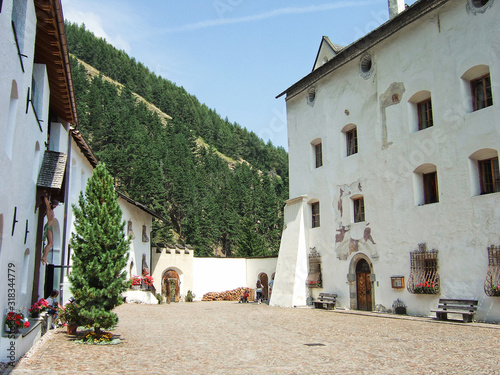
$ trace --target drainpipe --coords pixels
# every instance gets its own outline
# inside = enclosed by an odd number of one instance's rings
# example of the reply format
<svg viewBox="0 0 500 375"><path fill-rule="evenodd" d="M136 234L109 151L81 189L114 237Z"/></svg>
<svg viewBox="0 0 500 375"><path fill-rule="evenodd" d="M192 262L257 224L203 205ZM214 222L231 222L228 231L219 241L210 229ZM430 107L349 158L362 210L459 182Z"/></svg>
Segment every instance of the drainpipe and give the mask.
<svg viewBox="0 0 500 375"><path fill-rule="evenodd" d="M71 141L72 137L70 124L68 124L68 140L67 161L65 175L65 196L64 215L63 236L62 240L61 259L61 266L64 266L64 262L66 254L66 241L68 230L68 224L69 198L70 179L71 157ZM63 290L61 286L64 280L64 267L60 267L60 301L63 302L64 301Z"/></svg>

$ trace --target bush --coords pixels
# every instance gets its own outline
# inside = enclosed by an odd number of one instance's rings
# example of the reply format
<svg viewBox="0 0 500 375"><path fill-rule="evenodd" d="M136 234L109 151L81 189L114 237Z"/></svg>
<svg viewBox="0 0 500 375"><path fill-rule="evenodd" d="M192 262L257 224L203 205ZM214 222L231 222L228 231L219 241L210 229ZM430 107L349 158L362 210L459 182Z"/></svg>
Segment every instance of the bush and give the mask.
<svg viewBox="0 0 500 375"><path fill-rule="evenodd" d="M185 302L193 302L193 301L196 296L191 290L188 290L187 294L185 298Z"/></svg>
<svg viewBox="0 0 500 375"><path fill-rule="evenodd" d="M163 298L160 293L157 293L155 297L157 298L158 302L158 304L161 304L163 300Z"/></svg>

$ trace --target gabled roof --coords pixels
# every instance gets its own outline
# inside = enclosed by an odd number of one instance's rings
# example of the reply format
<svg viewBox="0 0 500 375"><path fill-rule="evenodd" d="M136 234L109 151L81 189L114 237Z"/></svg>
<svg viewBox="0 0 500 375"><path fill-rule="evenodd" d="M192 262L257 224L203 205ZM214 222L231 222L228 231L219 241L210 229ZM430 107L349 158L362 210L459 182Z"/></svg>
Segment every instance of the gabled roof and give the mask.
<svg viewBox="0 0 500 375"><path fill-rule="evenodd" d="M41 63L46 65L50 89L50 109L58 116L64 120L76 126L78 125L75 97L74 96L69 57L64 26L64 19L62 11L61 0L34 0L37 19L37 24L34 63Z"/></svg>
<svg viewBox="0 0 500 375"><path fill-rule="evenodd" d="M77 130L73 128L69 128L73 139L87 159L94 168L98 165L98 161L96 157L92 151L90 147L85 140L82 134Z"/></svg>
<svg viewBox="0 0 500 375"><path fill-rule="evenodd" d="M135 201L123 193L119 191L117 191L118 197L123 199L129 203L133 205L134 205L152 216L157 218L162 221L167 222L165 218L149 209L147 207L140 203Z"/></svg>
<svg viewBox="0 0 500 375"><path fill-rule="evenodd" d="M37 186L44 188L61 190L63 186L63 182L65 175L65 170L67 158L67 154L59 152L51 151L45 151L39 175L38 174Z"/></svg>
<svg viewBox="0 0 500 375"><path fill-rule="evenodd" d="M336 44L333 44L330 40L328 36L323 36L321 41L315 61L313 67L313 71L325 63L324 60L328 61L339 53L344 47Z"/></svg>
<svg viewBox="0 0 500 375"><path fill-rule="evenodd" d="M389 20L368 34L344 48L334 57L326 63L319 67L275 97L278 98L286 94L287 100L293 97L309 87L316 82L330 73L360 56L368 50L396 33L400 30L416 21L422 17L447 3L449 0L419 0L408 8L393 18Z"/></svg>

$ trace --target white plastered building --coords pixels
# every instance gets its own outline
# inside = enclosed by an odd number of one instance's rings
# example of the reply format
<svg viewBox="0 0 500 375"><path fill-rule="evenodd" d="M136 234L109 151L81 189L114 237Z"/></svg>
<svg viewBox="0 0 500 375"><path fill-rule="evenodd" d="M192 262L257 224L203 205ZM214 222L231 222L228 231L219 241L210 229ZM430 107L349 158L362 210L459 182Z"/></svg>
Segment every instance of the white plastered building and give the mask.
<svg viewBox="0 0 500 375"><path fill-rule="evenodd" d="M286 96L290 169L290 197L285 208L285 225L278 260L272 305L289 307L303 305L321 292L338 294L338 307L362 310L389 310L397 299L403 301L410 315L432 316L440 297L478 300L477 320L500 322L500 298L492 295L491 285L500 283L500 179L498 169L498 153L500 149L500 64L500 2L493 0L419 0L406 9L402 1L389 0L390 19L372 32L340 50L323 39L313 71L278 96ZM434 286L433 293L420 293L426 281Z"/></svg>

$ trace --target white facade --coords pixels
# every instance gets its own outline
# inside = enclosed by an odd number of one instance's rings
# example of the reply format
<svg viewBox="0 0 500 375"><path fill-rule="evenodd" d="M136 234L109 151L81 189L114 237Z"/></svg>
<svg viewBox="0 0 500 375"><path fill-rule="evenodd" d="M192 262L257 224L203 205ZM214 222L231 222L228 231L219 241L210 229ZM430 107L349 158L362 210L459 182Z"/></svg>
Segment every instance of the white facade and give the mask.
<svg viewBox="0 0 500 375"><path fill-rule="evenodd" d="M396 299L404 300L409 314L431 316L439 298L475 299L479 301L477 320L500 322L500 298L487 296L484 287L488 266L487 246L500 244L500 193L481 194L478 160L497 158L500 147L499 78L500 36L500 3L490 0L484 5L472 0L418 1L364 38L348 47L286 91L290 170L290 200L285 209L286 224L281 245L272 305L289 306L304 304L307 294L307 256L313 248L321 254L323 289L310 289L314 297L318 292L338 293L338 305L358 310L359 298L356 267L362 259L368 263L371 300L368 310L390 308ZM438 252L439 295L423 295L391 287L391 277L403 276L408 287L412 277L410 256L422 243ZM471 80L490 74L493 105L474 111L471 96ZM431 98L433 126L418 131L417 104ZM438 202L426 204L423 176L436 172ZM357 151L348 156L348 137L354 128L357 132ZM364 202L364 218L355 223L354 207L360 197ZM319 203L319 226L312 228L312 203ZM322 165L317 166L315 152L321 143Z"/></svg>

